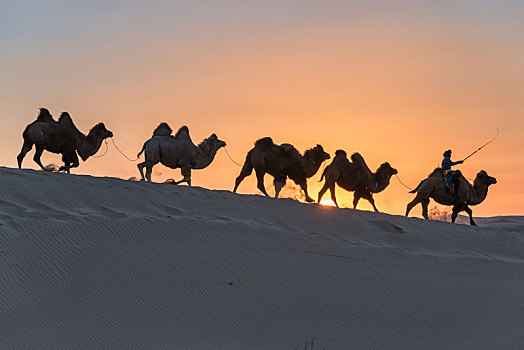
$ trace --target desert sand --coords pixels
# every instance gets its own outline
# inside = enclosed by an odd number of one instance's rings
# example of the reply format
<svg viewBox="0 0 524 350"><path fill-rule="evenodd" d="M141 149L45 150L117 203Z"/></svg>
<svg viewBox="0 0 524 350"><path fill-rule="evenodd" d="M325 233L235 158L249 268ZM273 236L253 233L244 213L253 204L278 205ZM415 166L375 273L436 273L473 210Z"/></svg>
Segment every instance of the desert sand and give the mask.
<svg viewBox="0 0 524 350"><path fill-rule="evenodd" d="M289 199L277 199L183 186L0 168L0 349L303 349L307 347L317 349L518 349L524 345L524 217L480 218L478 227L302 203Z"/></svg>

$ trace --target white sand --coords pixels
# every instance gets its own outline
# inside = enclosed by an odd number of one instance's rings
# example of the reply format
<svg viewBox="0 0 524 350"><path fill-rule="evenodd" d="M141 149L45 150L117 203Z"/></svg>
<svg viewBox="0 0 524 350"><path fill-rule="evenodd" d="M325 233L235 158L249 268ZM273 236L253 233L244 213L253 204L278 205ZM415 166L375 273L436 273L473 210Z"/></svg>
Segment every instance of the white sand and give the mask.
<svg viewBox="0 0 524 350"><path fill-rule="evenodd" d="M524 221L522 217L478 219L483 228L314 205L220 191L92 177L0 168L0 349L303 349L305 343L314 339L314 349L517 349L524 345Z"/></svg>

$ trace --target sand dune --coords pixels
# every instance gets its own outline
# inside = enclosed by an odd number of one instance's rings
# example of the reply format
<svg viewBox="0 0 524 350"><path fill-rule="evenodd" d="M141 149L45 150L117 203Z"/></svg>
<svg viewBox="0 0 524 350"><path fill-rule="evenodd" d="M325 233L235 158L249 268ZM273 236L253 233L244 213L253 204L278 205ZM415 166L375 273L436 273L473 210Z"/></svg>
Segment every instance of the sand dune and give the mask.
<svg viewBox="0 0 524 350"><path fill-rule="evenodd" d="M303 349L306 342L314 341L314 349L517 349L524 343L524 219L520 217L479 218L477 227L298 203L292 200L267 198L199 188L127 181L113 178L101 178L0 168L0 349Z"/></svg>

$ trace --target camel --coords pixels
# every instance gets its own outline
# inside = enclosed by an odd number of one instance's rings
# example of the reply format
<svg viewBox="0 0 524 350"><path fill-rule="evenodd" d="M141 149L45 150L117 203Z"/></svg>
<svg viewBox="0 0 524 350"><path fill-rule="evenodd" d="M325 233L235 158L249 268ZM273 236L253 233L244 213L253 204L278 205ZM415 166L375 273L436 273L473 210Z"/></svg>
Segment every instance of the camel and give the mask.
<svg viewBox="0 0 524 350"><path fill-rule="evenodd" d="M348 191L354 191L353 209L355 209L358 203L361 198L367 199L371 204L376 212L379 212L375 204L372 194L381 192L389 185L391 177L399 172L393 168L386 162L379 167L375 173L371 172L360 153L355 153L351 156L352 162L348 160L346 151L338 150L331 164L327 166L322 175L320 182L325 176L325 183L318 195L318 203L329 188L332 200L338 208L338 205L335 194L335 184Z"/></svg>
<svg viewBox="0 0 524 350"><path fill-rule="evenodd" d="M58 121L55 121L49 111L45 108L41 108L37 119L26 127L23 133L24 142L20 153L17 157L18 167L21 168L24 157L32 148L35 144L36 150L33 159L44 171L45 169L40 160L42 154L44 150L54 153L61 154L64 162L64 166L60 167L59 171L63 170L70 173L70 169L79 166L79 162L77 154L85 161L99 150L103 140L114 135L112 132L106 129L105 125L101 123L96 124L89 132L87 136L80 132L74 124L68 112L63 112Z"/></svg>
<svg viewBox="0 0 524 350"><path fill-rule="evenodd" d="M277 199L281 190L285 185L288 177L301 187L305 194L305 198L307 202L311 202L315 201L309 196L307 189L307 179L315 175L323 161L330 158L329 154L324 151L321 144L305 151L304 155L301 155L295 147L289 144L276 145L270 137L266 137L255 141L255 147L248 152L245 162L238 177L236 179L233 192L235 192L243 179L251 174L254 168L257 179L257 187L265 196L269 196L266 191L264 184L264 175L267 173L274 177L275 195Z"/></svg>
<svg viewBox="0 0 524 350"><path fill-rule="evenodd" d="M218 150L227 144L214 134L202 141L198 146L193 143L189 134L189 130L187 126L182 126L173 137L172 130L167 123L161 123L155 130L152 137L145 142L137 157L140 157L143 152L145 152L145 161L137 165L143 180L151 181L152 168L159 162L165 166L173 169L180 168L183 179L179 181L175 181L174 184L178 184L185 182L191 187L191 169L202 169L207 167L213 160ZM146 173L144 178L143 168L146 168Z"/></svg>
<svg viewBox="0 0 524 350"><path fill-rule="evenodd" d="M469 216L471 225L476 225L472 216L472 211L469 206L477 205L483 202L487 196L489 186L497 183L496 179L488 175L486 171L482 170L477 175L472 186L464 177L460 171L455 171L454 178L459 184L458 191L460 195L456 196L446 187L445 180L442 169L436 168L433 172L414 189L409 193L417 193L415 198L407 205L406 214L407 217L411 209L419 203L422 205L422 214L425 219L429 219L428 214L428 206L430 198L434 199L437 203L448 206L453 206L452 213L452 222L454 223L456 218L461 211L466 211Z"/></svg>

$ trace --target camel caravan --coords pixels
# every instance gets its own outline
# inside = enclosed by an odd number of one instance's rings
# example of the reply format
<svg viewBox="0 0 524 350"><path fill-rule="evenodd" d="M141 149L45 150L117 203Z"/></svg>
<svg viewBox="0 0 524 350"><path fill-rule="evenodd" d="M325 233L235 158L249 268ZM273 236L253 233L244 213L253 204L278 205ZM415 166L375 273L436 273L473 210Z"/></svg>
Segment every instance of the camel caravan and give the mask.
<svg viewBox="0 0 524 350"><path fill-rule="evenodd" d="M23 159L34 145L36 149L33 159L42 170L48 170L42 164L40 159L44 150L61 155L64 165L57 170L70 173L71 168L79 167L78 155L84 162L97 153L105 139L113 137L113 133L105 128L104 123L98 123L85 135L75 125L69 113L63 112L56 121L47 109L41 107L37 119L26 127L23 133L23 145L20 153L17 157L18 167L21 168ZM241 182L255 170L257 181L257 187L265 196L269 196L264 186L264 177L266 173L274 177L275 199L278 197L288 178L294 181L304 193L306 202L314 202L308 192L307 180L317 173L324 162L331 158L319 143L302 154L292 145L287 143L278 145L268 136L256 141L253 148L248 152L244 163L234 185L233 192L236 192ZM193 143L187 126L182 126L173 136L173 129L163 121L157 127L150 138L143 145L137 156L145 155L145 160L137 165L142 181L151 181L152 169L158 163L173 169L180 168L183 179L171 183L178 184L185 182L191 187L191 170L203 169L211 164L220 148L226 147L226 143L213 134L197 145ZM482 203L487 196L489 186L497 183L496 179L490 176L483 170L478 173L473 184L469 183L459 170L452 171L450 166L463 163L463 161L451 162L451 149L444 153L442 168L437 168L410 193L416 193L415 197L407 206L405 215L408 216L412 208L421 203L423 218L428 219L428 205L431 198L441 205L452 206L452 223L456 220L458 213L465 211L470 216L470 225L475 225L470 207ZM353 206L355 210L361 197L367 200L378 213L372 194L380 193L387 188L393 175L399 172L387 162L382 163L374 173L370 170L361 154L353 153L349 160L344 150L337 150L331 163L323 170L320 180L325 182L316 199L319 204L326 191L330 191L332 201L338 207L335 191L336 185L349 192L354 192Z"/></svg>

